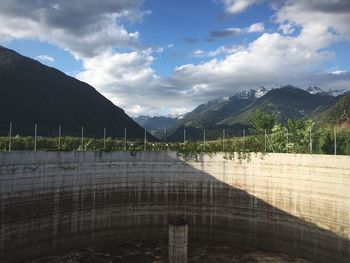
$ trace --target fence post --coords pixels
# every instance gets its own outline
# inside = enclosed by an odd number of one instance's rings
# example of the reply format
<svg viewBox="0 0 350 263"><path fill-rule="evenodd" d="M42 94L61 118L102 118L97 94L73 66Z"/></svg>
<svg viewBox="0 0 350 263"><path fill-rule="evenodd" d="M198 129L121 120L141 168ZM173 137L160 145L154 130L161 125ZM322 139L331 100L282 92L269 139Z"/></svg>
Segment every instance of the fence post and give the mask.
<svg viewBox="0 0 350 263"><path fill-rule="evenodd" d="M265 154L267 151L267 141L266 138L267 140L266 135L267 137L266 132L266 128L265 130Z"/></svg>
<svg viewBox="0 0 350 263"><path fill-rule="evenodd" d="M185 145L186 139L186 130L184 127L183 136L183 142Z"/></svg>
<svg viewBox="0 0 350 263"><path fill-rule="evenodd" d="M106 127L104 127L104 150L106 150Z"/></svg>
<svg viewBox="0 0 350 263"><path fill-rule="evenodd" d="M58 150L62 149L61 148L61 125L59 125L58 134Z"/></svg>
<svg viewBox="0 0 350 263"><path fill-rule="evenodd" d="M206 137L205 128L203 131L203 145L205 151Z"/></svg>
<svg viewBox="0 0 350 263"><path fill-rule="evenodd" d="M337 155L337 140L336 127L334 127L334 155Z"/></svg>
<svg viewBox="0 0 350 263"><path fill-rule="evenodd" d="M267 153L267 132L265 128L264 142L265 149L265 153Z"/></svg>
<svg viewBox="0 0 350 263"><path fill-rule="evenodd" d="M34 139L34 151L38 150L37 149L37 124L35 124Z"/></svg>
<svg viewBox="0 0 350 263"><path fill-rule="evenodd" d="M244 152L246 149L245 136L246 136L245 131L245 129L243 129L243 142Z"/></svg>
<svg viewBox="0 0 350 263"><path fill-rule="evenodd" d="M313 151L312 147L313 149L312 140L312 130L310 127L310 136L309 134L310 139L309 137L310 145L309 144L310 148L310 154L312 154L312 149Z"/></svg>
<svg viewBox="0 0 350 263"><path fill-rule="evenodd" d="M222 150L224 153L224 148L225 144L224 146L225 138L225 129L223 129L222 136Z"/></svg>
<svg viewBox="0 0 350 263"><path fill-rule="evenodd" d="M9 131L9 152L11 152L12 148L12 122L10 122Z"/></svg>
<svg viewBox="0 0 350 263"><path fill-rule="evenodd" d="M127 138L127 130L125 127L124 132L124 150L126 150Z"/></svg>
<svg viewBox="0 0 350 263"><path fill-rule="evenodd" d="M81 129L81 151L85 150L84 149L84 126L82 126Z"/></svg>
<svg viewBox="0 0 350 263"><path fill-rule="evenodd" d="M147 148L146 145L147 141L146 134L146 129L144 129L144 150L145 152Z"/></svg>
<svg viewBox="0 0 350 263"><path fill-rule="evenodd" d="M288 150L289 138L289 133L287 128L286 130L286 135L287 139L286 137L287 141L286 147L286 151L288 154Z"/></svg>

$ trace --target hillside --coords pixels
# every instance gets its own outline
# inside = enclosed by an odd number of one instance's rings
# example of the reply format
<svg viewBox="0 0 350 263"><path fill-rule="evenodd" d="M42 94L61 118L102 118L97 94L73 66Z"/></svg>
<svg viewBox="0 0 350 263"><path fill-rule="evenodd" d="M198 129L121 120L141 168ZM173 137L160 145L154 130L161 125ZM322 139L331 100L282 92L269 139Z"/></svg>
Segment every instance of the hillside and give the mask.
<svg viewBox="0 0 350 263"><path fill-rule="evenodd" d="M329 123L333 125L339 125L343 127L350 127L350 93L348 93L348 94L344 96L334 105L319 116L318 116L322 123L325 124Z"/></svg>
<svg viewBox="0 0 350 263"><path fill-rule="evenodd" d="M239 123L244 123L248 124L250 117L256 109L260 108L266 111L274 112L278 112L279 116L279 121L284 122L287 118L298 119L306 117L315 111L322 112L337 102L337 98L319 93L313 94L298 88L291 86L286 86L281 88L272 90L262 97L247 107L243 109L239 115L235 115L221 121L221 124L228 125Z"/></svg>
<svg viewBox="0 0 350 263"><path fill-rule="evenodd" d="M194 135L191 131L196 132L194 131L200 130L207 129L209 133L216 133L215 130L221 133L223 127L218 123L222 120L230 116L239 114L243 108L252 103L256 99L254 90L250 90L233 95L235 96L218 99L202 104L197 107L191 112L187 113L181 120L179 120L175 127L172 127L171 131L170 140L179 140L178 135L181 134L181 131L175 131L179 129L183 130L183 127L190 127L196 129L189 129L188 136L192 138L200 139L201 136L198 137L197 131ZM237 128L245 128L239 124Z"/></svg>
<svg viewBox="0 0 350 263"><path fill-rule="evenodd" d="M38 123L38 135L57 135L58 125L62 125L62 133L65 135L79 135L83 124L86 135L95 136L99 137L103 136L103 128L107 127L107 136L120 137L124 136L124 128L126 128L128 137L139 138L143 138L144 131L142 127L135 122L120 108L116 106L98 92L91 86L65 74L53 68L48 67L32 59L25 57L11 50L0 46L0 96L2 99L0 106L0 135L8 135L9 122L13 122L13 134L29 135L33 135L34 129L34 124Z"/></svg>
<svg viewBox="0 0 350 263"><path fill-rule="evenodd" d="M241 134L243 129L249 129L249 119L255 110L259 108L268 111L279 112L279 121L284 122L287 118L298 119L303 118L315 113L323 112L336 103L339 98L331 96L325 93L319 92L311 93L292 86L286 86L279 88L270 90L262 96L256 96L256 91L252 90L239 93L225 100L221 99L209 102L198 106L195 110L190 113L186 114L180 125L174 128L172 133L169 138L173 140L179 140L178 136L180 133L177 129L183 130L183 127L201 129L207 129L208 139L211 134L213 139L219 136L224 128L227 134ZM188 136L201 138L201 135L197 136L190 134Z"/></svg>

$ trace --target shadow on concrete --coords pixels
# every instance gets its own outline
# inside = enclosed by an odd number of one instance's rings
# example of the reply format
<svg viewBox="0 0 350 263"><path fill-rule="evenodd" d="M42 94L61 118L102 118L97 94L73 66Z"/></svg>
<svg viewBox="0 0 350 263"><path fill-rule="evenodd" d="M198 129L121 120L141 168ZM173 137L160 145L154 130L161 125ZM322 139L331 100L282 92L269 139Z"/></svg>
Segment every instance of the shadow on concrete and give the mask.
<svg viewBox="0 0 350 263"><path fill-rule="evenodd" d="M174 153L156 152L142 152L132 156L128 153L49 153L53 156L47 164L43 161L46 153L30 153L29 163L15 164L17 158L28 158L28 152L5 157L3 152L0 165L1 215L0 262L20 262L65 251L106 244L111 245L128 241L167 240L169 218L179 215L185 217L189 223L189 234L190 242L210 243L241 246L282 253L322 263L337 262L345 263L350 261L350 241L331 232L281 210L254 196L217 179L201 169L196 169L187 162L179 159ZM320 212L320 217L327 215ZM226 171L228 177L230 172Z"/></svg>

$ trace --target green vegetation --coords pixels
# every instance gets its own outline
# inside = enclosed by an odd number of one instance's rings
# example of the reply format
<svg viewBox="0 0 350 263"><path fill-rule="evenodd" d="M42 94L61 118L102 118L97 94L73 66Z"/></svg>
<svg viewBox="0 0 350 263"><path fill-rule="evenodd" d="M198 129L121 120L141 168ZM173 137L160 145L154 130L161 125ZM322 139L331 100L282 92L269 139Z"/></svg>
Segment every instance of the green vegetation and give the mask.
<svg viewBox="0 0 350 263"><path fill-rule="evenodd" d="M289 119L285 127L280 123L276 123L270 130L266 137L261 131L261 127L259 128L260 132L253 132L249 135L244 137L232 137L204 142L187 141L183 143L146 142L146 150L162 151L167 150L175 151L184 156L197 156L202 153L211 154L224 152L226 157L231 158L238 152L240 158L246 158L252 152L265 152L265 142L267 152L290 153L310 153L310 149L313 154L334 154L335 139L334 129L328 128L322 128L314 129L314 123L309 120L304 121L300 120L294 121ZM135 140L129 141L125 144L123 139L114 139L109 136L106 140L88 137L83 139L83 147L81 138L77 137L66 136L60 138L60 146L58 137L37 137L37 150L50 151L78 151L82 150L97 151L116 151L125 149L133 153L144 150L145 146L143 140ZM336 140L337 154L350 154L350 130L337 128L336 133ZM18 135L12 138L11 143L12 150L34 150L34 137L24 137ZM9 147L9 137L0 137L0 150L7 151Z"/></svg>
<svg viewBox="0 0 350 263"><path fill-rule="evenodd" d="M257 109L251 117L250 120L251 125L254 132L258 134L262 134L266 132L269 133L275 125L277 120L278 115L277 113L267 112L260 109Z"/></svg>
<svg viewBox="0 0 350 263"><path fill-rule="evenodd" d="M37 137L37 150L52 151L77 151L81 150L102 151L102 150L109 151L114 151L123 150L125 146L124 144L124 140L118 139L113 139L109 137L104 140L99 138L85 137L83 140L83 145L80 137L65 136L60 138L60 143L58 137ZM34 137L26 137L17 135L14 137L12 137L11 144L11 150L33 150L35 142L34 141ZM134 140L132 141L128 141L126 144L127 149L131 151L143 150L144 146L143 141L139 140ZM0 137L0 150L8 150L9 146L9 137ZM148 149L156 149L155 143L149 142L148 141L147 146ZM156 144L158 148L162 144Z"/></svg>
<svg viewBox="0 0 350 263"><path fill-rule="evenodd" d="M192 138L197 140L201 137L198 131L205 129L208 135L207 137L212 139L216 138L224 128L226 133L232 135L240 135L243 129L251 128L252 120L252 116L258 112L271 112L272 123L275 118L286 126L288 119L309 119L320 120L319 115L323 113L339 101L339 104L333 112L331 119L336 120L338 115L349 119L349 114L344 114L344 108L349 107L349 99L340 101L340 97L335 97L324 94L310 94L306 91L289 85L269 91L263 96L258 98L254 96L254 91L250 89L248 97L237 94L224 100L221 99L208 102L199 106L191 112L186 114L173 128L169 130L169 138L173 141L181 141L183 128L186 127L188 138ZM270 131L274 125L267 125L266 129ZM265 128L263 128L262 134Z"/></svg>
<svg viewBox="0 0 350 263"><path fill-rule="evenodd" d="M196 156L201 153L212 154L220 152L224 152L226 157L232 158L235 153L246 157L252 152L300 153L329 154L350 154L350 129L345 126L338 123L330 123L316 126L314 120L300 119L296 120L290 119L278 122L280 115L276 112L266 111L261 108L257 108L249 117L249 126L251 128L239 136L236 134L225 133L225 140L222 139L223 134L223 130L206 130L206 138L210 138L213 140L204 142L204 130L183 126L178 131L178 136L183 138L184 134L183 132L186 128L186 143L147 142L145 146L143 139L129 139L125 144L124 139L116 139L109 136L105 139L90 137L85 137L82 141L81 137L63 136L59 139L58 137L37 137L36 150L53 151L77 151L81 150L98 151L110 151L127 150L132 153L143 150L166 150L177 151L180 155L187 156L192 155ZM25 137L17 135L11 139L11 150L34 150L34 137ZM330 111L338 110L336 116L342 116L341 122L346 122L349 118L347 108L348 95ZM0 137L0 150L7 151L9 148L9 137ZM187 136L192 133L196 133L197 137Z"/></svg>
<svg viewBox="0 0 350 263"><path fill-rule="evenodd" d="M327 111L326 115L326 119L330 122L334 124L341 124L346 122L350 122L350 94L349 94L345 96L340 100L332 107Z"/></svg>

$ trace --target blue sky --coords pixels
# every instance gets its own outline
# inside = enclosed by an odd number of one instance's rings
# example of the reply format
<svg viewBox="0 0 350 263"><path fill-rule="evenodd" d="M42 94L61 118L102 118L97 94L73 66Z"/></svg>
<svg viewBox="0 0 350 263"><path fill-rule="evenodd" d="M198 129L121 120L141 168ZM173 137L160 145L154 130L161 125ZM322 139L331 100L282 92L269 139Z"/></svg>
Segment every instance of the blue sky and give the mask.
<svg viewBox="0 0 350 263"><path fill-rule="evenodd" d="M333 1L323 0L286 0L282 1L270 0L125 0L81 1L59 0L37 1L3 0L0 4L0 44L87 82L131 115L179 115L191 110L199 104L218 97L229 96L244 89L292 84L302 88L316 85L325 90L350 88L350 1L344 0Z"/></svg>

